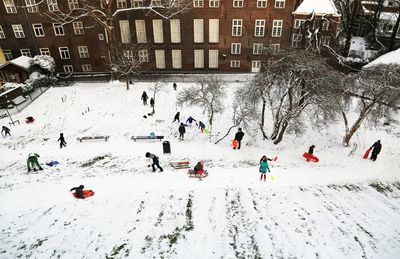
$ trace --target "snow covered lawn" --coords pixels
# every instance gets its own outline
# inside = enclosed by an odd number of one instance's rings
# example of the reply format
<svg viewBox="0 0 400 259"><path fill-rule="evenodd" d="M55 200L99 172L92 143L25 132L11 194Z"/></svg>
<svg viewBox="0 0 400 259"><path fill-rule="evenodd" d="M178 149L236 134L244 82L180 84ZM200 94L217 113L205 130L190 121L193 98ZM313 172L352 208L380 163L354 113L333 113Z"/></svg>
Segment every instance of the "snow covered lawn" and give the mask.
<svg viewBox="0 0 400 259"><path fill-rule="evenodd" d="M188 128L183 142L178 141L178 124L171 123L178 109L185 119L190 115L207 123L199 108L175 107L176 93L169 84L156 98L156 113L154 117L143 118L151 109L142 105L140 97L145 89L150 97L152 83L138 83L129 91L124 90L124 83L107 84L79 84L72 87L50 89L21 113L12 117L21 121L29 115L35 118L35 124L23 124L11 128L12 138L0 139L0 258L32 257L39 258L285 258L400 258L400 181L399 142L400 130L398 125L376 130L362 128L353 139L357 144L354 149L341 147L342 124L319 132L309 129L303 137L287 136L281 145L275 146L268 141L252 140L246 133L243 148L239 151L229 148L234 133L216 146L207 137L195 128ZM169 161L189 160L193 164L204 159L210 175L202 181L186 177L186 170L176 170L169 166ZM148 135L153 131L171 142L172 155L163 155L161 142L134 142L129 138L134 135ZM271 157L278 155L278 161L270 163L275 180L268 178L266 183L259 181L258 162L263 153ZM382 139L383 149L376 162L360 159L363 153L376 139ZM212 134L223 136L230 125L229 106L225 113L218 116ZM26 158L30 152L39 153L44 170L27 174ZM95 191L95 196L85 200L75 200L68 190L80 184ZM152 173L144 154L148 151L159 156L164 173ZM315 144L320 163L307 164L301 156L310 144ZM78 142L78 136L110 135L109 141ZM62 131L66 137L67 148L60 149L56 140ZM55 159L61 163L58 167L47 167L44 163ZM230 105L231 91L238 83L230 83L226 105ZM178 83L179 90L192 83ZM1 119L0 124L7 125L7 119Z"/></svg>

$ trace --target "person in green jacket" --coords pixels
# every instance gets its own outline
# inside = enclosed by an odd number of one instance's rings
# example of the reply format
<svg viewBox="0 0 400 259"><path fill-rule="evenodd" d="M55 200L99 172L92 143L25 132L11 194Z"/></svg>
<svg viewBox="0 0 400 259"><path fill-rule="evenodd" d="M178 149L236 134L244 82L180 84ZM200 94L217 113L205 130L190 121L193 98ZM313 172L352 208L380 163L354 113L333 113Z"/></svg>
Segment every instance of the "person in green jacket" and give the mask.
<svg viewBox="0 0 400 259"><path fill-rule="evenodd" d="M36 153L33 153L29 154L27 161L28 172L30 172L32 168L35 172L37 170L36 167L40 170L43 170L38 161L38 157L41 157Z"/></svg>
<svg viewBox="0 0 400 259"><path fill-rule="evenodd" d="M259 172L261 173L260 180L261 181L263 177L264 179L265 182L266 180L266 175L267 171L270 172L270 171L267 161L267 157L265 156L264 155L260 161L260 163Z"/></svg>

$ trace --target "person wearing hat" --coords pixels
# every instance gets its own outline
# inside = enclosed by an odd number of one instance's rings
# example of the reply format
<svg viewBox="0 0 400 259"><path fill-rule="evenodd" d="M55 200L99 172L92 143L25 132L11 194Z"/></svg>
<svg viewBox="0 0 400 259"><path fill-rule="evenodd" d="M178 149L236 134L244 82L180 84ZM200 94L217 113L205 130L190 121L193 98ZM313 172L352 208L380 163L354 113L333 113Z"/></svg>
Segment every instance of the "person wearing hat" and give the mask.
<svg viewBox="0 0 400 259"><path fill-rule="evenodd" d="M243 139L244 133L243 133L241 128L239 128L237 133L235 135L234 141L235 139L238 143L238 149L240 149L241 145L241 140Z"/></svg>

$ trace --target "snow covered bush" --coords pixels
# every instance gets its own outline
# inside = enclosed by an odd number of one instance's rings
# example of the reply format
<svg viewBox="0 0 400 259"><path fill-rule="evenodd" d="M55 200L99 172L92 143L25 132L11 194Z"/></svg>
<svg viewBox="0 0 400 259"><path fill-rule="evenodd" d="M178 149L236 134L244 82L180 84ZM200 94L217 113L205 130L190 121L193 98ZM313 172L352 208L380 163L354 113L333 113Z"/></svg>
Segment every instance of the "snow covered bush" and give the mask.
<svg viewBox="0 0 400 259"><path fill-rule="evenodd" d="M44 75L39 72L34 72L32 73L31 73L30 77L25 83L30 86L34 89L42 87L48 87L53 84L57 82L57 80L55 77L49 76Z"/></svg>
<svg viewBox="0 0 400 259"><path fill-rule="evenodd" d="M32 68L31 66L32 71L40 71L42 74L49 75L53 74L55 70L55 63L54 59L50 56L44 55L36 55L31 61Z"/></svg>
<svg viewBox="0 0 400 259"><path fill-rule="evenodd" d="M3 87L5 91L19 87L21 87L23 89L23 93L26 93L32 90L32 86L30 84L14 83L8 82L3 85Z"/></svg>

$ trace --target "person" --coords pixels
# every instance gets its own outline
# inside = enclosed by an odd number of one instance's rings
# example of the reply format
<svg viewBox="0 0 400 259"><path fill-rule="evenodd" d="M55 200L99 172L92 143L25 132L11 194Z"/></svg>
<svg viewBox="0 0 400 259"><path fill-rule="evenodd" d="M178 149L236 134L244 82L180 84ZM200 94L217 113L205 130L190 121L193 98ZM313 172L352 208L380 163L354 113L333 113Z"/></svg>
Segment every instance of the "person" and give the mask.
<svg viewBox="0 0 400 259"><path fill-rule="evenodd" d="M199 126L197 127L201 129L201 132L203 132L205 128L205 124L201 121L199 121Z"/></svg>
<svg viewBox="0 0 400 259"><path fill-rule="evenodd" d="M371 158L369 158L373 161L376 161L377 157L377 156L380 152L382 147L380 140L377 141L369 148L374 150L372 150Z"/></svg>
<svg viewBox="0 0 400 259"><path fill-rule="evenodd" d="M85 197L84 198L83 193L84 185L80 185L80 186L72 188L71 189L70 191L75 191L75 194L77 198L84 199Z"/></svg>
<svg viewBox="0 0 400 259"><path fill-rule="evenodd" d="M155 166L157 166L157 168L159 168L161 172L163 172L163 168L160 166L159 162L159 158L155 155L148 152L146 152L145 156L148 158L152 159L153 164L151 165L154 173L156 170Z"/></svg>
<svg viewBox="0 0 400 259"><path fill-rule="evenodd" d="M63 133L60 133L60 136L58 140L56 141L60 141L60 150L62 147L66 147L66 143L67 144L64 138Z"/></svg>
<svg viewBox="0 0 400 259"><path fill-rule="evenodd" d="M313 155L314 150L315 146L316 145L311 145L309 148L308 153L311 155Z"/></svg>
<svg viewBox="0 0 400 259"><path fill-rule="evenodd" d="M143 105L147 105L147 101L148 97L146 92L144 90L143 93L141 97L142 102L143 100Z"/></svg>
<svg viewBox="0 0 400 259"><path fill-rule="evenodd" d="M269 173L270 171L267 161L267 157L265 156L263 156L260 162L259 172L261 173L260 180L261 181L263 177L264 179L264 183L266 180L266 174L267 170Z"/></svg>
<svg viewBox="0 0 400 259"><path fill-rule="evenodd" d="M235 135L234 141L235 139L238 143L238 149L240 149L241 145L241 140L243 139L244 133L243 133L241 128L239 128L237 133ZM235 147L234 149L236 149Z"/></svg>
<svg viewBox="0 0 400 259"><path fill-rule="evenodd" d="M197 121L191 116L190 115L186 121L187 124L189 121L190 126L193 122L194 121L195 121L197 126Z"/></svg>
<svg viewBox="0 0 400 259"><path fill-rule="evenodd" d="M29 154L27 161L28 172L30 172L32 168L35 172L37 170L36 168L37 166L39 170L43 170L38 161L38 157L41 157L36 153L33 153Z"/></svg>
<svg viewBox="0 0 400 259"><path fill-rule="evenodd" d="M267 157L266 157L264 154L260 160L260 164L262 161L272 161L274 160Z"/></svg>
<svg viewBox="0 0 400 259"><path fill-rule="evenodd" d="M173 122L174 123L176 121L178 121L179 124L180 120L180 112L178 111L175 116Z"/></svg>
<svg viewBox="0 0 400 259"><path fill-rule="evenodd" d="M26 116L26 123L33 123L34 122L34 118L32 116L28 116L27 118Z"/></svg>
<svg viewBox="0 0 400 259"><path fill-rule="evenodd" d="M3 137L4 139L7 135L11 136L10 131L10 129L8 127L4 126L2 126L2 127L1 133ZM3 136L3 131L5 133Z"/></svg>
<svg viewBox="0 0 400 259"><path fill-rule="evenodd" d="M173 86L173 88L176 92L177 88L177 85L174 81Z"/></svg>
<svg viewBox="0 0 400 259"><path fill-rule="evenodd" d="M151 108L154 108L155 102L154 98L151 98L150 100L150 104Z"/></svg>
<svg viewBox="0 0 400 259"><path fill-rule="evenodd" d="M197 174L203 175L205 173L204 168L204 161L199 161L194 168L194 173Z"/></svg>
<svg viewBox="0 0 400 259"><path fill-rule="evenodd" d="M182 140L184 139L184 135L186 132L185 128L185 124L181 123L178 129L179 133L179 139Z"/></svg>

